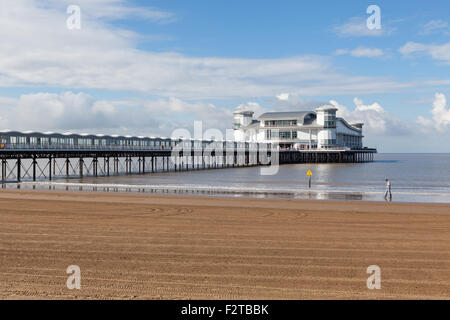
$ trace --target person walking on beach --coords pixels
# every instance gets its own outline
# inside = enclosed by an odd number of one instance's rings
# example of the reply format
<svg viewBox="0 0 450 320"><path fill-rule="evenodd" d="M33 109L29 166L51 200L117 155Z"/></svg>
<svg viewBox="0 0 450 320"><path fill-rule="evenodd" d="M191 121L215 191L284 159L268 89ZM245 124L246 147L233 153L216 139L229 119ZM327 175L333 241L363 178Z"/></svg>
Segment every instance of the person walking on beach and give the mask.
<svg viewBox="0 0 450 320"><path fill-rule="evenodd" d="M385 183L386 188L384 196L384 197L386 201L389 194L389 200L392 200L391 185L390 180L388 179L386 179L386 185Z"/></svg>

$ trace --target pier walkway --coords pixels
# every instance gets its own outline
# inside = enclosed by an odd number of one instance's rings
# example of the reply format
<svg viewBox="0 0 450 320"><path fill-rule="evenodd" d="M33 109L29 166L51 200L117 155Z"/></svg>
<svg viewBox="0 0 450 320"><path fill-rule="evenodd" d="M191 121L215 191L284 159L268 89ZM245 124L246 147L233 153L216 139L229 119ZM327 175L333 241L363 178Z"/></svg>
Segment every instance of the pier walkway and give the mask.
<svg viewBox="0 0 450 320"><path fill-rule="evenodd" d="M295 163L348 163L371 162L376 149L365 148L360 150L275 150L267 149L267 144L231 143L232 147L227 147L227 143L219 143L220 148L206 144L199 148L194 147L188 148L176 144L165 149L161 148L134 147L130 146L122 147L100 146L78 147L59 145L52 146L10 145L3 145L0 149L1 175L0 179L2 183L11 182L46 180L51 180L58 177L64 178L78 178L88 176L103 176L178 171L212 169Z"/></svg>

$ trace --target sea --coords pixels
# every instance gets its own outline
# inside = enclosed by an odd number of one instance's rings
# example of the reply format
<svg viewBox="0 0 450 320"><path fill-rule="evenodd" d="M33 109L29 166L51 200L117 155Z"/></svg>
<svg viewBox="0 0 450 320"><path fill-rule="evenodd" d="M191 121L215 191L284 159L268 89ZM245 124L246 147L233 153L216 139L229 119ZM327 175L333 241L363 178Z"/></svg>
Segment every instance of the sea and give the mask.
<svg viewBox="0 0 450 320"><path fill-rule="evenodd" d="M450 203L450 154L415 154L381 153L375 155L374 162L366 163L336 164L294 164L280 165L277 173L273 175L263 175L260 167L246 167L175 172L112 176L108 177L60 178L52 181L30 182L23 182L19 185L8 184L7 188L23 188L109 192L125 192L230 197L300 200L374 201ZM385 178L390 179L392 188L392 199L384 200ZM312 172L310 188L307 171Z"/></svg>

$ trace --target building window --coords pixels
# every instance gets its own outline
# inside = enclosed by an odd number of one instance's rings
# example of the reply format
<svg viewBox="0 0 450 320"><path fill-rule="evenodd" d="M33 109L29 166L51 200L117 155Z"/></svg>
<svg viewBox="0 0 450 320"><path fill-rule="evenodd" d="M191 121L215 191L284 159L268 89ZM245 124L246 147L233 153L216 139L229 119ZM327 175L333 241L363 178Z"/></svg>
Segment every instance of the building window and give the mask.
<svg viewBox="0 0 450 320"><path fill-rule="evenodd" d="M280 139L290 139L291 137L291 132L289 131L282 131L284 132L280 132L279 135Z"/></svg>
<svg viewBox="0 0 450 320"><path fill-rule="evenodd" d="M322 141L322 145L325 146L331 146L336 144L336 139L325 139L323 140Z"/></svg>
<svg viewBox="0 0 450 320"><path fill-rule="evenodd" d="M324 128L336 128L336 121L332 120L325 120L324 123Z"/></svg>
<svg viewBox="0 0 450 320"><path fill-rule="evenodd" d="M297 120L267 120L269 121L265 121L265 127L283 127L296 126L297 124Z"/></svg>

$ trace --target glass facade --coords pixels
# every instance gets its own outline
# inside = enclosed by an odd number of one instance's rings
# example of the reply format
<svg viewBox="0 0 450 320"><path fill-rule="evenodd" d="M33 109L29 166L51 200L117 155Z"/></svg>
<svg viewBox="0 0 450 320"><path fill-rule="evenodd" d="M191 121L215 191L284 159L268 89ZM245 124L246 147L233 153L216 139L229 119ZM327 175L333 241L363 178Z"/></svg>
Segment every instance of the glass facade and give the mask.
<svg viewBox="0 0 450 320"><path fill-rule="evenodd" d="M283 127L296 126L297 124L297 120L270 120L264 122L265 127Z"/></svg>
<svg viewBox="0 0 450 320"><path fill-rule="evenodd" d="M336 128L336 115L334 111L333 113L329 113L325 114L324 121L324 128Z"/></svg>
<svg viewBox="0 0 450 320"><path fill-rule="evenodd" d="M266 133L266 138L267 140L278 139L282 140L297 139L297 131L277 131L267 130Z"/></svg>

